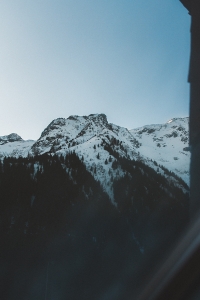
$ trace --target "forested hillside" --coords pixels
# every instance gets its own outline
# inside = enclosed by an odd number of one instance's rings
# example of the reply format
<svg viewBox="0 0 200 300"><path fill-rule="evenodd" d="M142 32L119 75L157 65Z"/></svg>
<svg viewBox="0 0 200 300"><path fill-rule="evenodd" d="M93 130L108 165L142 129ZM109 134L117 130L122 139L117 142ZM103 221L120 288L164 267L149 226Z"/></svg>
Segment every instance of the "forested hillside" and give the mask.
<svg viewBox="0 0 200 300"><path fill-rule="evenodd" d="M111 152L115 159L112 164L112 169L119 168L125 173L122 178L112 179L115 198L115 206L110 200L100 185L87 170L83 162L84 156L81 161L73 151L65 156L59 156L46 154L39 156L23 158L4 158L0 166L0 230L3 242L1 249L2 281L2 291L3 299L52 299L124 299L124 295L129 296L137 290L153 265L155 259L165 252L184 229L188 221L188 193L177 187L174 183L141 162L122 158L117 153ZM110 293L110 298L106 297Z"/></svg>

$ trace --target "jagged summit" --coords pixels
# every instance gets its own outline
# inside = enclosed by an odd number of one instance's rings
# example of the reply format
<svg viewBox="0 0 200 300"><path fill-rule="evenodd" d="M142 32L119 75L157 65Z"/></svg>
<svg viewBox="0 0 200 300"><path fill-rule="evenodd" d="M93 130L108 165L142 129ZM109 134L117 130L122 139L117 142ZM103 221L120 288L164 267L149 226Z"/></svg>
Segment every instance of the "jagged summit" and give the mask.
<svg viewBox="0 0 200 300"><path fill-rule="evenodd" d="M125 135L129 136L132 141L134 140L129 131L126 129L116 125L108 123L107 118L105 114L91 114L88 116L80 116L74 115L67 118L59 118L52 121L45 129L42 133L41 136L32 147L31 151L35 154L41 154L47 152L52 152L54 153L62 149L69 150L67 149L75 150L75 145L83 144L97 137L102 140L102 137L105 141L110 134L110 138L116 138L121 131L125 137Z"/></svg>
<svg viewBox="0 0 200 300"><path fill-rule="evenodd" d="M35 141L30 140L26 141L23 140L19 135L15 133L11 133L11 134L5 136L1 136L0 139L0 159L6 156L11 156L16 157L23 156L27 156L29 152L31 147Z"/></svg>
<svg viewBox="0 0 200 300"><path fill-rule="evenodd" d="M189 117L185 117L181 118L173 118L169 120L165 123L161 124L150 124L146 125L136 128L129 130L132 132L138 132L144 129L145 128L150 128L155 129L162 128L166 128L166 127L170 129L170 128L174 128L180 126L184 127L188 129L189 119Z"/></svg>
<svg viewBox="0 0 200 300"><path fill-rule="evenodd" d="M84 116L72 115L67 118L67 119L72 120L77 120L83 118L87 120L93 120L95 123L96 121L101 122L101 121L105 123L109 122L107 120L107 116L105 114L101 113L102 114L91 114L88 116Z"/></svg>
<svg viewBox="0 0 200 300"><path fill-rule="evenodd" d="M3 136L0 136L0 145L2 145L9 142L21 141L23 140L19 135L15 133L11 133L11 134Z"/></svg>
<svg viewBox="0 0 200 300"><path fill-rule="evenodd" d="M88 116L84 116L72 115L65 119L66 118L58 118L52 121L45 129L42 133L40 138L41 138L49 133L50 131L55 130L60 130L58 129L64 126L67 126L75 124L75 126L80 126L78 125L84 124L93 123L97 125L97 126L104 125L104 126L108 124L107 118L105 114L91 114Z"/></svg>
<svg viewBox="0 0 200 300"><path fill-rule="evenodd" d="M153 159L159 164L164 166L168 169L174 172L189 184L189 166L190 154L188 150L189 136L188 128L189 122L189 117L183 118L174 118L163 124L146 125L142 127L134 129L130 131L136 139L140 142L140 146L138 150L142 156Z"/></svg>
<svg viewBox="0 0 200 300"><path fill-rule="evenodd" d="M174 122L179 123L177 122L184 123L188 123L189 121L189 117L181 117L183 118L180 117L178 118L173 118L166 122L167 124L170 123L176 123Z"/></svg>

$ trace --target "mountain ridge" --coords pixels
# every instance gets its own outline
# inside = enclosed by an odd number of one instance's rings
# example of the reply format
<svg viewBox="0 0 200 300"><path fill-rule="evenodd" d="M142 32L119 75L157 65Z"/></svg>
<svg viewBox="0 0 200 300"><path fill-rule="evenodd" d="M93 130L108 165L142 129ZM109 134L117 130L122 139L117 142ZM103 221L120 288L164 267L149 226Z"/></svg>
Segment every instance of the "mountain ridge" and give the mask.
<svg viewBox="0 0 200 300"><path fill-rule="evenodd" d="M141 155L145 157L150 157L154 160L159 164L174 172L180 177L189 185L189 166L190 154L188 145L189 143L189 117L183 118L174 118L163 124L158 124L146 125L129 131L140 141L140 145L139 150Z"/></svg>
<svg viewBox="0 0 200 300"><path fill-rule="evenodd" d="M13 142L8 137L6 142L0 144L0 158L7 156L14 157L23 157L41 155L45 153L61 155L65 156L68 153L75 152L84 163L87 169L93 176L96 180L100 182L104 190L109 196L114 204L114 198L112 184L112 178L117 179L123 177L125 173L117 162L116 154L120 157L124 157L131 160L137 160L141 161L158 172L162 175L169 178L170 176L166 174L165 169L167 169L189 184L189 164L190 154L187 150L188 142L188 118L174 118L164 124L159 124L147 125L131 130L108 122L107 118L105 114L91 114L88 116L81 116L73 115L66 118L58 118L52 121L42 132L40 138L36 141L25 141L17 135L13 136ZM179 181L173 177L177 184L180 185Z"/></svg>

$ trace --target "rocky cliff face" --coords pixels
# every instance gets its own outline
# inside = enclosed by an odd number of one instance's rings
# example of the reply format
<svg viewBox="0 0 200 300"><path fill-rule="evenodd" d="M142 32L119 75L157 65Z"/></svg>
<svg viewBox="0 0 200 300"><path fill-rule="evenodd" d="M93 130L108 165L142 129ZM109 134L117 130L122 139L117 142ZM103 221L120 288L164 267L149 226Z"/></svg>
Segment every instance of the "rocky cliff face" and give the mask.
<svg viewBox="0 0 200 300"><path fill-rule="evenodd" d="M189 185L189 171L190 153L188 145L189 141L188 126L189 122L189 118L174 118L164 124L148 125L135 129L130 131L133 135L139 142L140 146L138 150L142 156L146 158L150 158L155 161L159 164L162 165L179 176Z"/></svg>

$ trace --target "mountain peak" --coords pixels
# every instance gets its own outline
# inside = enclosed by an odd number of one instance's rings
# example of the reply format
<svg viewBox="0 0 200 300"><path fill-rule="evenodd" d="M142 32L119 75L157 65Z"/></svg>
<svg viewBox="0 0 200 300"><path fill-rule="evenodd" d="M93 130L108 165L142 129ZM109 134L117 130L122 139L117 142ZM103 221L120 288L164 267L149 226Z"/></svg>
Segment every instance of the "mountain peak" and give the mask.
<svg viewBox="0 0 200 300"><path fill-rule="evenodd" d="M146 125L142 127L136 129L130 130L134 137L140 141L140 146L138 150L143 157L149 157L158 164L163 166L176 174L180 177L189 185L189 166L190 154L188 150L189 134L188 130L189 120L188 116L183 118L173 118L164 124L160 124Z"/></svg>
<svg viewBox="0 0 200 300"><path fill-rule="evenodd" d="M188 123L189 119L189 117L180 117L178 118L173 118L166 122L166 124L178 122L183 122Z"/></svg>
<svg viewBox="0 0 200 300"><path fill-rule="evenodd" d="M102 113L100 114L91 114L88 116L84 116L72 115L67 118L67 120L77 121L80 120L84 119L87 120L94 121L95 123L98 122L98 123L102 122L107 124L108 123L107 118L108 117L104 114Z"/></svg>
<svg viewBox="0 0 200 300"><path fill-rule="evenodd" d="M19 135L15 133L11 133L11 134L3 136L0 137L0 143L2 144L10 142L21 141L23 140Z"/></svg>
<svg viewBox="0 0 200 300"><path fill-rule="evenodd" d="M96 121L101 122L101 121L105 123L108 123L107 118L108 117L104 114L102 113L100 114L90 114L89 117L91 119L94 121Z"/></svg>
<svg viewBox="0 0 200 300"><path fill-rule="evenodd" d="M65 119L66 118L58 118L53 120L44 130L41 135L40 139L44 137L48 134L49 134L53 131L59 131L59 135L60 133L62 136L62 132L67 128L71 130L74 128L79 129L77 128L81 129L81 127L85 127L87 125L92 122L93 123L97 126L104 126L108 125L108 123L107 118L105 114L91 114L88 116L84 116L72 115ZM65 127L65 129L63 128L62 130L62 127Z"/></svg>

